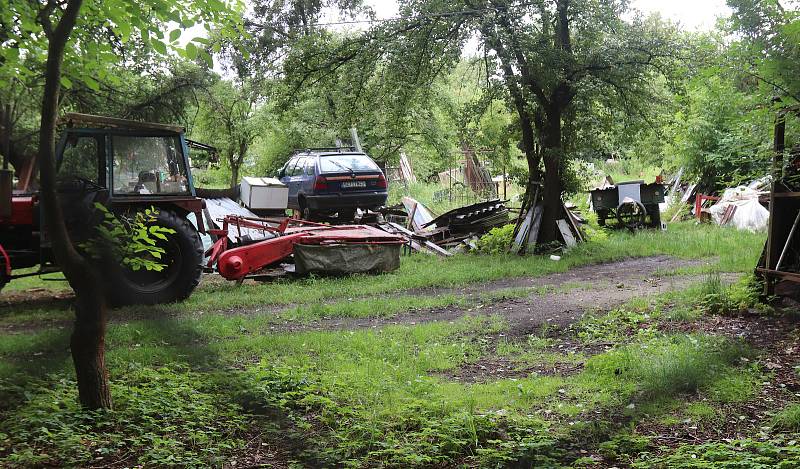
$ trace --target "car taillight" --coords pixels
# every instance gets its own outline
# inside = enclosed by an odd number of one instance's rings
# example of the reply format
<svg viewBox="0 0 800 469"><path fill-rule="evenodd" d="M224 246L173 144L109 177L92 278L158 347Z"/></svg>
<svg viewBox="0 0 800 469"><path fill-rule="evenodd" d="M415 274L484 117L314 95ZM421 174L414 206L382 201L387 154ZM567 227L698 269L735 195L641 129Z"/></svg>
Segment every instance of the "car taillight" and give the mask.
<svg viewBox="0 0 800 469"><path fill-rule="evenodd" d="M381 188L387 188L387 181L384 175L380 175L379 179L377 180L376 187Z"/></svg>
<svg viewBox="0 0 800 469"><path fill-rule="evenodd" d="M315 180L314 185L314 190L327 190L328 188L328 182L326 178L321 176L317 176Z"/></svg>

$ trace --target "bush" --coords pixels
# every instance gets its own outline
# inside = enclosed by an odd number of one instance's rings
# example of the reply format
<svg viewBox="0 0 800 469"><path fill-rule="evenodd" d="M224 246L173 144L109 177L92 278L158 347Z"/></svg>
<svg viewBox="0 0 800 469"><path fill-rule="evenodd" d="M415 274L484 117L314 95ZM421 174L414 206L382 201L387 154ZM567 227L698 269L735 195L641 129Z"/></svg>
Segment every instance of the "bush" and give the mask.
<svg viewBox="0 0 800 469"><path fill-rule="evenodd" d="M698 445L686 445L680 447L670 454L662 455L645 455L632 466L636 468L691 468L695 469L706 468L710 469L723 468L795 468L800 466L800 447L793 441L786 442L783 438L773 438L768 441L756 441L748 439L723 443L709 443Z"/></svg>
<svg viewBox="0 0 800 469"><path fill-rule="evenodd" d="M507 253L513 240L514 224L509 224L502 227L494 228L480 238L477 243L477 249L480 254L502 254Z"/></svg>

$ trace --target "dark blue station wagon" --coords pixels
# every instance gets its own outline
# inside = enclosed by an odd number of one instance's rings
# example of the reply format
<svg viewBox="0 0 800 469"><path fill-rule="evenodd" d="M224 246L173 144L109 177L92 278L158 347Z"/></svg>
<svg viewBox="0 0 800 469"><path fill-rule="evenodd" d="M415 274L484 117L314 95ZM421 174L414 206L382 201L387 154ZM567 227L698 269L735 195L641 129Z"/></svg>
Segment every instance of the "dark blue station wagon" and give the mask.
<svg viewBox="0 0 800 469"><path fill-rule="evenodd" d="M294 154L278 173L278 178L289 188L288 201L289 208L300 211L304 219L309 220L321 219L336 214L339 220L352 220L357 208L364 210L377 208L386 204L387 196L387 181L382 171L374 161L364 153L343 149L312 149L299 151Z"/></svg>

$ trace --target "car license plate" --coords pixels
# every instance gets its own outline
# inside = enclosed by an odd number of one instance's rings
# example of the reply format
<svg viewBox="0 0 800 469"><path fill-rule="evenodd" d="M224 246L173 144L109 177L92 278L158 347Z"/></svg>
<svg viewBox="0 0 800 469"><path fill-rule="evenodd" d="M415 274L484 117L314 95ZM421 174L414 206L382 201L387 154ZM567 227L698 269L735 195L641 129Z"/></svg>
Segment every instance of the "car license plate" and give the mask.
<svg viewBox="0 0 800 469"><path fill-rule="evenodd" d="M341 183L341 187L344 188L365 188L366 186L366 181L345 181Z"/></svg>

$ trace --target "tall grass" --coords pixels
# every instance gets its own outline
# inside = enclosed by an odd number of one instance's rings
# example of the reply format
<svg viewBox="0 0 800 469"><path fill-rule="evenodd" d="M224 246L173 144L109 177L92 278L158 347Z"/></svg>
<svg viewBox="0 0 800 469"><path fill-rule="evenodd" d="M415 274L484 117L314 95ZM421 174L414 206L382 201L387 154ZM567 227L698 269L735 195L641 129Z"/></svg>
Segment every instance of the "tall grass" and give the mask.
<svg viewBox="0 0 800 469"><path fill-rule="evenodd" d="M611 352L593 357L587 363L587 370L598 374L635 382L644 395L653 399L669 397L677 393L692 393L711 386L716 380L726 376L730 368L739 362L740 358L752 355L751 351L741 343L718 337L693 335L695 336L676 336L657 339L647 344L626 346Z"/></svg>

